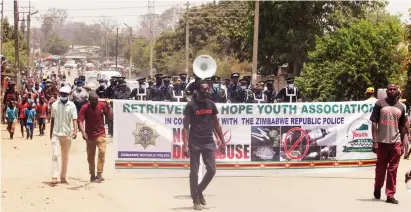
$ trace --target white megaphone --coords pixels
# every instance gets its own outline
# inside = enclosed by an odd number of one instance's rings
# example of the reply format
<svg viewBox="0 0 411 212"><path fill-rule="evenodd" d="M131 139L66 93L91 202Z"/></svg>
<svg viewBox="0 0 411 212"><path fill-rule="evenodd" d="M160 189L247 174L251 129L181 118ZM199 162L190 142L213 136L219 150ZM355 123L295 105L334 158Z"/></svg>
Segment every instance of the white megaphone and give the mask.
<svg viewBox="0 0 411 212"><path fill-rule="evenodd" d="M193 70L196 76L202 79L204 79L210 77L211 77L216 73L217 69L217 64L216 62L211 56L207 55L200 55L194 60L193 65Z"/></svg>

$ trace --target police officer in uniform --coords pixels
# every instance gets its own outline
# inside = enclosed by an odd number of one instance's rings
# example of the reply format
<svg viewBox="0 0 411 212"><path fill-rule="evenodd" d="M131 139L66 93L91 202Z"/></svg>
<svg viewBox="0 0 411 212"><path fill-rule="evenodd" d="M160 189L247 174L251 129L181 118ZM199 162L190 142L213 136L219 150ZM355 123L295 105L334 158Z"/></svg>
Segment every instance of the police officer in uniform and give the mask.
<svg viewBox="0 0 411 212"><path fill-rule="evenodd" d="M238 99L242 99L241 98L239 93L241 89L241 86L239 82L238 82L240 75L241 74L236 73L232 73L231 75L232 83L228 88L230 95L231 102L234 102L232 103L238 102Z"/></svg>
<svg viewBox="0 0 411 212"><path fill-rule="evenodd" d="M164 76L163 78L162 76L163 84L161 88L161 91L164 97L165 102L166 101L170 101L171 100L170 91L171 91L173 86L170 85L171 78L168 76Z"/></svg>
<svg viewBox="0 0 411 212"><path fill-rule="evenodd" d="M113 99L114 99L114 93L116 92L117 88L117 84L118 82L117 77L111 77L110 81L110 85L106 88L106 98Z"/></svg>
<svg viewBox="0 0 411 212"><path fill-rule="evenodd" d="M267 102L267 98L265 94L264 93L264 82L259 82L253 89L252 96L249 102L252 103L265 103Z"/></svg>
<svg viewBox="0 0 411 212"><path fill-rule="evenodd" d="M162 89L163 84L162 83L162 74L157 74L155 75L156 81L156 83L152 86L149 94L149 98L153 101L164 101L164 97L161 87Z"/></svg>
<svg viewBox="0 0 411 212"><path fill-rule="evenodd" d="M171 102L187 102L187 101L183 87L181 85L181 78L177 79L174 79L173 82L173 88L170 89L167 95Z"/></svg>
<svg viewBox="0 0 411 212"><path fill-rule="evenodd" d="M188 83L187 80L187 74L183 73L179 75L180 77L180 84L181 90L185 90Z"/></svg>
<svg viewBox="0 0 411 212"><path fill-rule="evenodd" d="M226 103L227 101L226 91L222 87L221 82L221 78L217 76L213 76L212 78L211 76L210 97L210 98L213 102L218 103Z"/></svg>
<svg viewBox="0 0 411 212"><path fill-rule="evenodd" d="M252 90L252 86L251 81L252 77L250 76L245 76L242 78L246 81L247 89Z"/></svg>
<svg viewBox="0 0 411 212"><path fill-rule="evenodd" d="M294 77L290 77L292 76L286 78L286 81L288 85L280 90L276 98L282 102L286 102L288 103L293 102L297 102L299 90L294 85Z"/></svg>
<svg viewBox="0 0 411 212"><path fill-rule="evenodd" d="M118 85L116 91L114 93L114 98L117 99L129 99L131 92L130 88L127 85L124 77L119 77L118 80Z"/></svg>
<svg viewBox="0 0 411 212"><path fill-rule="evenodd" d="M140 100L146 101L147 99L147 92L146 85L147 87L145 80L146 82L146 78L141 78L136 80L139 82L139 87L132 90L130 97L131 99ZM143 94L145 94L145 96L140 96Z"/></svg>
<svg viewBox="0 0 411 212"><path fill-rule="evenodd" d="M106 87L105 83L103 79L100 79L99 82L99 86L96 90L96 92L100 99L101 98L107 98L106 93Z"/></svg>
<svg viewBox="0 0 411 212"><path fill-rule="evenodd" d="M266 82L265 80L266 88L267 88L264 92L264 93L266 96L266 103L274 103L274 102L276 98L276 93L274 87L274 81L272 80L267 80Z"/></svg>

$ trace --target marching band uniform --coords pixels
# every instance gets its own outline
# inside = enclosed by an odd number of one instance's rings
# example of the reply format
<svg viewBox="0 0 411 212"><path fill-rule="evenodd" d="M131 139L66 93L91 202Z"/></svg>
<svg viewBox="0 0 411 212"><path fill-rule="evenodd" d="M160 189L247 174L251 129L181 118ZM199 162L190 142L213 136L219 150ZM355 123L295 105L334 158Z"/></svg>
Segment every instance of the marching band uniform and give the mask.
<svg viewBox="0 0 411 212"><path fill-rule="evenodd" d="M109 85L106 89L106 98L110 99L114 99L114 93L115 93L117 89L117 85L118 81L117 82L117 77L111 77L110 82L110 87Z"/></svg>
<svg viewBox="0 0 411 212"><path fill-rule="evenodd" d="M106 90L105 83L103 79L100 79L99 82L99 86L96 90L96 92L99 97L100 98L104 98L108 97L106 95Z"/></svg>
<svg viewBox="0 0 411 212"><path fill-rule="evenodd" d="M236 73L232 73L231 75L232 83L229 87L229 90L231 102L241 102L241 98L240 94L241 90L241 86L239 82L238 84L238 80L240 76L240 74Z"/></svg>
<svg viewBox="0 0 411 212"><path fill-rule="evenodd" d="M156 74L155 76L156 80L156 84L152 86L149 94L149 98L153 101L164 101L164 97L163 93L161 89L163 85L162 82L162 77L161 79L162 74Z"/></svg>
<svg viewBox="0 0 411 212"><path fill-rule="evenodd" d="M181 89L179 89L184 91L185 90L188 83L187 80L187 74L183 73L179 75L180 77L180 85Z"/></svg>
<svg viewBox="0 0 411 212"><path fill-rule="evenodd" d="M267 89L267 90L264 91L264 93L266 96L266 103L274 103L274 101L276 97L276 93L274 87L274 81L272 80L268 80L266 81L265 81Z"/></svg>
<svg viewBox="0 0 411 212"><path fill-rule="evenodd" d="M172 88L169 90L167 95L171 102L187 102L187 101L183 87L181 83L181 79L178 79L173 82L173 88Z"/></svg>
<svg viewBox="0 0 411 212"><path fill-rule="evenodd" d="M139 82L139 88L134 88L131 93L130 96L131 99L146 101L147 99L147 94L148 94L146 86L146 81L145 83L146 78L141 78L136 80ZM141 96L142 95L144 96Z"/></svg>
<svg viewBox="0 0 411 212"><path fill-rule="evenodd" d="M131 91L129 87L126 84L125 78L123 77L119 77L118 80L118 85L116 91L114 93L114 98L117 99L129 99Z"/></svg>
<svg viewBox="0 0 411 212"><path fill-rule="evenodd" d="M162 78L163 80L163 84L161 88L161 91L163 95L164 99L164 100L169 101L171 100L171 96L169 95L168 95L172 89L171 90L172 86L170 86L170 77L168 76L166 76Z"/></svg>
<svg viewBox="0 0 411 212"><path fill-rule="evenodd" d="M293 102L297 102L298 96L299 91L298 88L294 87L294 77L287 77L286 80L288 86L281 89L277 95L277 97L276 98L281 100L282 102L286 102L288 103Z"/></svg>

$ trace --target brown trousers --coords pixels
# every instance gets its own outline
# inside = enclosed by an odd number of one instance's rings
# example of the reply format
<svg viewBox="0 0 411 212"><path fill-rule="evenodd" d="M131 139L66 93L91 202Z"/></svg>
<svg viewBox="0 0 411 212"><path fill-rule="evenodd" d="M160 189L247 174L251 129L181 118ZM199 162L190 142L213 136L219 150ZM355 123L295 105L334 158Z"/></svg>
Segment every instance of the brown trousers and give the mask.
<svg viewBox="0 0 411 212"><path fill-rule="evenodd" d="M95 164L96 146L98 149L98 157L97 170L97 174L100 175L104 172L103 171L105 160L106 145L106 141L105 137L99 137L95 140L88 140L87 143L87 158L89 165L89 171L91 176L95 176Z"/></svg>

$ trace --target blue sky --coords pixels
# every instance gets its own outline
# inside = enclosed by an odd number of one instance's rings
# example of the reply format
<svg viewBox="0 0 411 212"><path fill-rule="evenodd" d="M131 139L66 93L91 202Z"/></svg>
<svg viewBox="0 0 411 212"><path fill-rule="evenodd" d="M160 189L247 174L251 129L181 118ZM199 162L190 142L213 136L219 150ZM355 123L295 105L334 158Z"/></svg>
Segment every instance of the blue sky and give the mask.
<svg viewBox="0 0 411 212"><path fill-rule="evenodd" d="M93 23L97 20L99 20L99 16L109 16L113 19L117 20L118 23L125 23L133 27L136 27L139 21L140 16L146 14L148 10L148 0L67 0L32 0L30 5L36 9L34 10L39 10L39 14L34 16L32 23L34 27L40 25L40 21L35 18L50 8L58 8L67 9L70 21L77 21L89 23ZM405 14L402 19L410 24L410 20L408 14L408 9L411 8L411 0L390 0L389 2L388 11L392 14ZM174 5L180 5L184 8L187 1L169 0L162 0L160 1L155 1L155 12L160 13ZM13 20L13 0L4 0L4 16L9 18L9 20ZM199 4L212 1L213 0L190 0L190 4ZM28 7L29 3L29 0L19 0L19 5L23 7ZM103 9L105 8L120 8L118 9ZM29 9L23 9L27 11Z"/></svg>

